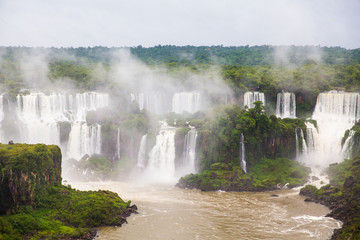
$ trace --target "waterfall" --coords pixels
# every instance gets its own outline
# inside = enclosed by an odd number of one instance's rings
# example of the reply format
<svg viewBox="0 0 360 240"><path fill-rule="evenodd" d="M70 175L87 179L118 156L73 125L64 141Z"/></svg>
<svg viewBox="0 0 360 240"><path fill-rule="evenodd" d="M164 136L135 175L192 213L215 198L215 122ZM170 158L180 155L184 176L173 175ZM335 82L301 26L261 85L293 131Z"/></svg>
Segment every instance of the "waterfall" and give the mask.
<svg viewBox="0 0 360 240"><path fill-rule="evenodd" d="M349 159L353 157L352 154L352 149L354 144L353 139L355 132L356 131L350 130L349 134L342 148L343 158L345 159Z"/></svg>
<svg viewBox="0 0 360 240"><path fill-rule="evenodd" d="M296 94L287 92L277 93L276 116L282 118L296 118L296 106L295 95Z"/></svg>
<svg viewBox="0 0 360 240"><path fill-rule="evenodd" d="M297 128L295 129L296 143L296 158L297 160L301 160L301 159L308 154L308 143L306 142L304 133L302 129L301 128ZM301 146L300 144L301 142Z"/></svg>
<svg viewBox="0 0 360 240"><path fill-rule="evenodd" d="M63 121L73 122L77 121L79 122L86 121L86 113L89 111L95 110L109 105L109 98L108 94L103 94L94 92L90 92L71 94L53 92L48 95L40 92L33 92L27 95L17 95L17 108L18 114L21 120L26 121L56 122Z"/></svg>
<svg viewBox="0 0 360 240"><path fill-rule="evenodd" d="M175 128L167 126L166 122L161 122L161 128L158 135L156 137L156 143L152 150L150 151L149 156L149 160L146 169L146 173L149 178L149 180L154 181L166 182L175 180L175 143L174 139L175 133Z"/></svg>
<svg viewBox="0 0 360 240"><path fill-rule="evenodd" d="M355 121L359 119L359 111L360 102L359 93L349 93L333 91L319 94L312 118L317 121L318 131L319 146L316 150L317 156L312 160L317 164L327 166L328 164L341 161L343 158L341 151L341 140L346 130L351 128L354 125Z"/></svg>
<svg viewBox="0 0 360 240"><path fill-rule="evenodd" d="M166 113L170 111L168 104L169 101L166 95L161 93L140 93L134 94L136 93L131 93L130 96L130 101L132 102L136 101L138 104L140 110L146 109L147 111L152 112L158 114L162 114Z"/></svg>
<svg viewBox="0 0 360 240"><path fill-rule="evenodd" d="M240 164L244 172L247 173L246 164L245 150L244 137L243 133L241 133L240 146Z"/></svg>
<svg viewBox="0 0 360 240"><path fill-rule="evenodd" d="M145 168L146 162L146 154L147 138L147 134L146 134L144 135L143 135L140 142L140 146L138 154L137 165L138 168L143 169Z"/></svg>
<svg viewBox="0 0 360 240"><path fill-rule="evenodd" d="M201 99L200 92L196 91L192 91L194 92L182 92L176 93L173 95L172 104L172 112L179 113L177 114L182 114L183 112L194 113L200 110L201 104Z"/></svg>
<svg viewBox="0 0 360 240"><path fill-rule="evenodd" d="M71 158L79 159L86 154L91 155L95 153L100 154L101 152L101 126L97 124L91 125L90 126L85 123L80 123L76 122L71 125L71 129L68 143L66 157Z"/></svg>
<svg viewBox="0 0 360 240"><path fill-rule="evenodd" d="M121 155L119 154L121 154L120 149L121 145L120 147L121 132L119 127L117 130L117 137L116 148L115 153L113 159L114 160L119 160L121 159Z"/></svg>
<svg viewBox="0 0 360 240"><path fill-rule="evenodd" d="M16 102L16 114L20 122L18 126L20 130L20 142L29 143L36 143L55 144L60 146L64 150L63 154L64 158L74 158L79 159L85 154L101 153L101 126L96 124L91 126L86 124L86 116L87 112L101 108L109 105L109 98L108 94L92 92L78 93L73 94L52 92L48 94L40 92L31 92L26 95L18 95ZM71 126L68 142L61 146L60 139L60 122L68 122Z"/></svg>
<svg viewBox="0 0 360 240"><path fill-rule="evenodd" d="M257 91L253 92L247 91L249 92L245 92L244 97L244 107L247 106L249 107L247 108L254 108L254 102L259 101L261 101L265 107L265 98L264 93L258 92Z"/></svg>
<svg viewBox="0 0 360 240"><path fill-rule="evenodd" d="M305 122L307 128L306 131L307 150L307 154L311 154L315 152L319 149L320 144L319 139L318 132L314 125L313 124L309 122Z"/></svg>
<svg viewBox="0 0 360 240"><path fill-rule="evenodd" d="M197 132L195 128L191 128L191 130L185 135L183 153L182 152L183 160L183 164L182 168L181 175L184 175L197 172L196 171L195 163L196 155L196 146Z"/></svg>

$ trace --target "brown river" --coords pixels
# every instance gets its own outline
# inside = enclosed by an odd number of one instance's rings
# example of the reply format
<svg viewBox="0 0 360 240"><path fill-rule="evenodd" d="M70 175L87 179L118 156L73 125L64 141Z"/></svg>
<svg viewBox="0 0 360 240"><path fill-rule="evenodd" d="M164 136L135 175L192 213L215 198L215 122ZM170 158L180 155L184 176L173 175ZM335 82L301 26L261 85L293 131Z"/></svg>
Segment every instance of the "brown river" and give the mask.
<svg viewBox="0 0 360 240"><path fill-rule="evenodd" d="M334 229L341 227L341 223L331 218L323 217L330 211L325 207L318 204L304 202L304 197L298 195L298 190L281 190L273 192L254 193L232 192L203 192L196 190L186 190L167 185L159 185L153 184L145 185L121 182L89 182L85 183L69 182L74 187L81 190L91 190L106 189L116 192L126 201L130 200L137 205L139 214L134 214L128 218L128 223L120 227L103 227L99 229L97 239L117 240L122 239L136 240L141 239L162 239L166 240L175 239L270 239L278 240L302 239L329 239ZM271 197L272 193L279 197Z"/></svg>

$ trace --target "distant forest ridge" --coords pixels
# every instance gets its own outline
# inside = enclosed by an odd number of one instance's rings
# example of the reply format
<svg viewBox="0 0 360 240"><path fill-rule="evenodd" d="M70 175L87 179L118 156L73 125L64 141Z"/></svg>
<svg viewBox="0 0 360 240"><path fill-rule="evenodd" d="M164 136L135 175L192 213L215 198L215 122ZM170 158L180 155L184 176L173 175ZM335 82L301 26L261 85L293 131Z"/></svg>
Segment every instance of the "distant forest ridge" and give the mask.
<svg viewBox="0 0 360 240"><path fill-rule="evenodd" d="M248 66L267 65L292 65L297 66L312 63L353 65L360 63L360 48L356 49L347 49L339 47L301 46L271 46L267 45L259 46L239 46L235 47L213 46L185 46L160 45L153 47L144 47L140 46L127 48L135 56L147 64L166 64L195 65L200 64L223 65L244 65ZM42 48L20 47L0 47L0 57L9 56L14 56L18 53L34 50L50 50L50 59L52 60L65 54L86 59L93 62L102 62L104 63L111 62L114 51L125 48L117 47L100 47L56 48Z"/></svg>

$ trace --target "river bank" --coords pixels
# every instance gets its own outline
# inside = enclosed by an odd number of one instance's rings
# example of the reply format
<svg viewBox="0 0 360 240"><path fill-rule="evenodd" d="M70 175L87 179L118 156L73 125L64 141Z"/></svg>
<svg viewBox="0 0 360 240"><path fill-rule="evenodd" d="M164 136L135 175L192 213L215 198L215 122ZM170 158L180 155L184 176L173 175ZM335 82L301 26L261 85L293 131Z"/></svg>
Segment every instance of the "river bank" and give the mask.
<svg viewBox="0 0 360 240"><path fill-rule="evenodd" d="M347 159L340 163L330 165L328 171L330 183L318 189L314 186L308 185L301 189L300 194L301 194L307 197L305 201L310 202L314 202L322 204L330 208L331 212L327 216L337 219L343 222L342 228L335 230L334 234L331 239L360 239L360 228L359 230L360 222L359 218L360 210L360 179L359 175L360 171L360 156L358 156L350 160Z"/></svg>

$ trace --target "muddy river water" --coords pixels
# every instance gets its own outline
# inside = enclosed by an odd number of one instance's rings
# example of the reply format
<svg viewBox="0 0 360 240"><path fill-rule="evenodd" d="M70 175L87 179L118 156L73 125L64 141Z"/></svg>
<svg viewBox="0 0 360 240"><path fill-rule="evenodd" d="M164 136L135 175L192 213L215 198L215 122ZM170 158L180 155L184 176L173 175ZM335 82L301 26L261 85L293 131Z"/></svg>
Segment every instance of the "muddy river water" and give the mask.
<svg viewBox="0 0 360 240"><path fill-rule="evenodd" d="M111 240L122 239L203 239L287 239L329 239L334 229L341 227L341 222L324 216L330 211L322 205L304 202L304 197L298 195L298 190L281 190L273 192L252 193L226 192L203 192L196 190L185 190L164 184L160 185L154 184L149 185L120 182L89 182L85 183L71 182L72 187L82 190L91 190L106 189L116 192L126 201L130 200L137 205L139 214L134 214L128 218L128 223L120 227L103 227L99 229L98 239L107 239ZM278 197L271 196L274 194L278 195Z"/></svg>

